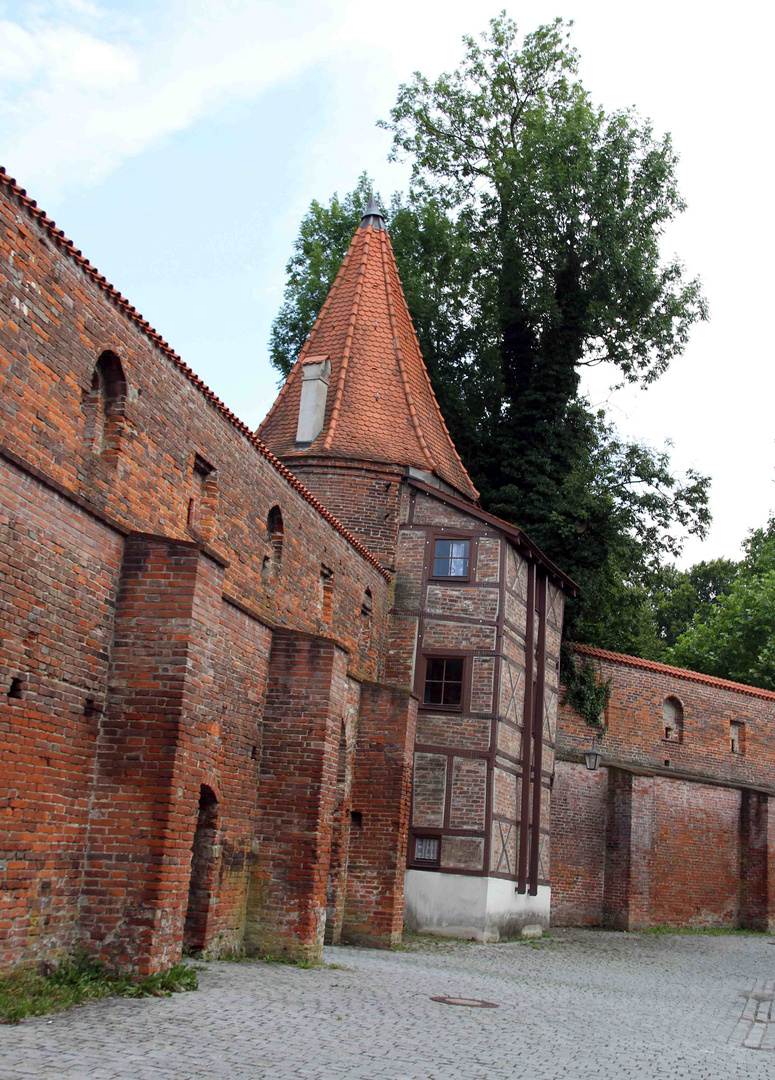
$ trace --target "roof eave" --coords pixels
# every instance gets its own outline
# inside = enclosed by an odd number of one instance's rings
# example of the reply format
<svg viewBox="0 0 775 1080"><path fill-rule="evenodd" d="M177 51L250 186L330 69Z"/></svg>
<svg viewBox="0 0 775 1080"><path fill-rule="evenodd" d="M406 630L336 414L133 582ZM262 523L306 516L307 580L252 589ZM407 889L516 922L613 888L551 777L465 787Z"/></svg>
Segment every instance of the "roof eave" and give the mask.
<svg viewBox="0 0 775 1080"><path fill-rule="evenodd" d="M448 494L442 490L408 475L407 480L410 485L447 503L467 514L486 522L510 537L534 560L544 566L550 576L571 596L577 596L580 587L544 555L540 549L527 535L523 530L485 511L461 498Z"/></svg>

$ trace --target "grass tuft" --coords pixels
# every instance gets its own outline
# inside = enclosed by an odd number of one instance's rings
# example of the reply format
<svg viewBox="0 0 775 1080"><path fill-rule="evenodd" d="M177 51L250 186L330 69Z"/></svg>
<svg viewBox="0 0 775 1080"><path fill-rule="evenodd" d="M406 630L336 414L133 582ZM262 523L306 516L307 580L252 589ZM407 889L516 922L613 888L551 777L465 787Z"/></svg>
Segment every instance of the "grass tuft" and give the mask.
<svg viewBox="0 0 775 1080"><path fill-rule="evenodd" d="M179 963L168 969L137 980L126 974L110 974L101 962L78 955L63 960L45 976L26 970L17 971L0 978L0 1023L17 1023L28 1017L63 1011L86 1002L113 996L140 998L150 996L165 997L177 992L196 990L198 986L198 972L201 968Z"/></svg>

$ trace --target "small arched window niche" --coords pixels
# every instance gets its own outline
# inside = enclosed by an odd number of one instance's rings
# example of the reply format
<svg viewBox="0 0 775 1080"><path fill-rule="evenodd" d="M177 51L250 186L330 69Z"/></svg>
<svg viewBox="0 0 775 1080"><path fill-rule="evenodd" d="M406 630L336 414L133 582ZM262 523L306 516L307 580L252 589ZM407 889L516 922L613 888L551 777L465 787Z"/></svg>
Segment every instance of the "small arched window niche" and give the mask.
<svg viewBox="0 0 775 1080"><path fill-rule="evenodd" d="M195 951L202 951L207 944L209 918L213 904L217 873L218 851L216 843L218 820L218 803L216 795L208 785L201 785L196 827L193 839L191 858L191 871L188 900L184 928L184 946Z"/></svg>
<svg viewBox="0 0 775 1080"><path fill-rule="evenodd" d="M93 372L90 390L84 397L85 425L85 439L90 451L110 465L116 465L121 449L127 394L127 385L122 365L116 354L106 350L100 355Z"/></svg>
<svg viewBox="0 0 775 1080"><path fill-rule="evenodd" d="M320 569L318 600L319 617L326 623L332 623L333 617L334 571L322 563Z"/></svg>
<svg viewBox="0 0 775 1080"><path fill-rule="evenodd" d="M279 567L282 557L283 550L284 532L283 516L279 505L274 505L269 511L266 525L267 539L272 551L272 562L275 569Z"/></svg>
<svg viewBox="0 0 775 1080"><path fill-rule="evenodd" d="M215 534L218 506L218 481L216 468L195 452L192 468L190 483L190 493L187 512L187 525L192 532L206 540L212 539Z"/></svg>
<svg viewBox="0 0 775 1080"><path fill-rule="evenodd" d="M670 696L664 700L662 711L663 738L667 741L682 743L683 739L684 727L684 716L682 704L676 697Z"/></svg>

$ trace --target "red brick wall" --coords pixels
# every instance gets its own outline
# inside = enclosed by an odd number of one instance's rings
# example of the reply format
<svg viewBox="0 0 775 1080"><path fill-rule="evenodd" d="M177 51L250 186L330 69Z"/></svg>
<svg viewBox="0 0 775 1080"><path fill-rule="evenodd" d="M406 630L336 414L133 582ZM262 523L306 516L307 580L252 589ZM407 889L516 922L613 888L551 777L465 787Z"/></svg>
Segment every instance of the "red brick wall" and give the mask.
<svg viewBox="0 0 775 1080"><path fill-rule="evenodd" d="M338 944L341 939L349 865L353 776L360 707L361 685L348 679L347 690L347 699L341 725L337 759L337 778L332 830L332 843L326 894L327 906L325 940L327 944Z"/></svg>
<svg viewBox="0 0 775 1080"><path fill-rule="evenodd" d="M109 301L99 284L53 243L47 231L29 217L17 200L0 184L0 452L10 452L125 529L193 540L200 534L188 527L190 497L195 489L195 454L215 468L216 506L207 539L227 563L223 590L256 612L263 621L338 637L353 654L351 669L358 678L380 678L387 593L386 579L293 488L227 417L204 385L187 377L179 365ZM96 362L104 350L112 350L121 362L128 389L117 456L95 453L87 437L87 409ZM269 509L279 503L284 521L283 555L277 573L266 580L272 552L266 528ZM375 632L367 657L360 657L358 616L366 586L373 594ZM318 594L321 561L334 572L333 620L327 627L320 618ZM202 515L195 512L192 520L202 525Z"/></svg>
<svg viewBox="0 0 775 1080"><path fill-rule="evenodd" d="M609 660L596 660L595 665L602 678L612 678L612 695L605 715L606 731L601 747L606 762L622 763L728 782L732 784L775 788L775 743L770 735L775 717L775 695L762 690L749 693L681 677L677 674L646 670ZM579 754L579 745L590 738L590 730L570 707L563 707L559 752ZM683 737L681 742L664 739L662 719L663 703L667 697L676 697L683 707ZM730 753L729 721L742 722L745 726L745 751L743 755Z"/></svg>
<svg viewBox="0 0 775 1080"><path fill-rule="evenodd" d="M651 897L647 919L649 923L697 926L737 926L740 919L740 811L741 797L739 791L655 777L653 781L656 825L650 869Z"/></svg>
<svg viewBox="0 0 775 1080"><path fill-rule="evenodd" d="M301 480L348 529L352 532L388 567L393 567L395 563L403 470L368 462L304 459L289 457L285 462Z"/></svg>
<svg viewBox="0 0 775 1080"><path fill-rule="evenodd" d="M557 761L551 806L552 872L552 922L556 925L593 926L602 924L605 846L607 771L603 769L591 773L582 765Z"/></svg>
<svg viewBox="0 0 775 1080"><path fill-rule="evenodd" d="M208 628L217 623L222 569L190 544L137 537L126 541L109 674L109 695L96 746L96 766L86 850L80 929L84 942L105 959L144 972L172 963L180 955L191 862L191 849L201 784L210 775L208 714L211 701L215 636Z"/></svg>
<svg viewBox="0 0 775 1080"><path fill-rule="evenodd" d="M341 937L344 941L389 947L400 942L403 922L403 895L411 785L411 768L417 713L417 700L405 690L366 683L362 686L361 711L352 787L352 810L360 816L351 828L347 888Z"/></svg>
<svg viewBox="0 0 775 1080"><path fill-rule="evenodd" d="M663 777L638 776L622 769L602 769L592 774L581 765L558 762L552 809L553 868L552 893L552 920L555 925L604 925L619 929L636 929L654 925L734 927L740 925L741 865L740 822L741 792ZM761 876L748 878L752 904L760 908L766 895ZM743 921L750 926L750 914Z"/></svg>
<svg viewBox="0 0 775 1080"><path fill-rule="evenodd" d="M304 884L286 879L287 896L276 894L274 911L261 896L261 858L275 851L273 830L256 832L256 786L283 798L319 801L331 778L317 780L298 753L286 757L284 774L262 781L262 718L272 628L292 627L337 656L338 681L383 678L389 586L385 577L256 446L206 389L109 294L0 184L0 620L0 752L9 777L0 798L4 841L0 861L8 877L0 906L0 964L27 963L61 954L80 937L107 959L148 971L180 955L200 791L206 786L218 801L211 838L212 886L204 917L208 950L215 954L240 946L247 921L246 898L298 936L303 949L316 950L325 902L327 829L324 799ZM107 349L120 358L127 391L102 452L96 440L92 383L98 358ZM333 572L331 603L324 613L319 602L321 565ZM284 531L272 541L266 519L275 504L281 507ZM371 593L372 618L362 615L365 589ZM320 739L312 732L309 753L314 757ZM285 715L275 696L275 718Z"/></svg>
<svg viewBox="0 0 775 1080"><path fill-rule="evenodd" d="M337 781L341 724L347 702L346 655L332 643L289 631L278 631L273 638L264 715L264 730L257 804L257 857L253 865L246 940L250 950L297 953L317 960L321 956L326 914L326 892Z"/></svg>
<svg viewBox="0 0 775 1080"><path fill-rule="evenodd" d="M601 677L613 679L605 733L600 745L606 767L592 774L577 762L593 734L569 706L562 706L558 742L558 765L552 804L553 873L552 920L559 925L608 925L628 930L651 925L726 926L746 925L762 928L773 924L773 891L768 874L775 838L769 823L767 790L775 787L775 750L769 733L775 697L764 692L718 686L675 671L648 670L606 658L594 658ZM676 697L684 708L681 742L664 738L661 707L667 697ZM745 754L732 754L729 742L730 719L745 725Z"/></svg>
<svg viewBox="0 0 775 1080"><path fill-rule="evenodd" d="M775 905L775 898L769 895L768 885L770 852L775 849L775 842L770 841L770 810L767 796L757 792L743 791L741 795L740 835L741 853L741 886L740 895L741 923L755 929L766 930Z"/></svg>
<svg viewBox="0 0 775 1080"><path fill-rule="evenodd" d="M0 755L3 777L0 787L0 831L3 886L0 892L0 962L13 965L71 947L82 878L94 764L94 749L104 704L113 613L124 538L24 474L0 460L0 611L4 619L0 640ZM20 697L7 697L13 678L21 679Z"/></svg>

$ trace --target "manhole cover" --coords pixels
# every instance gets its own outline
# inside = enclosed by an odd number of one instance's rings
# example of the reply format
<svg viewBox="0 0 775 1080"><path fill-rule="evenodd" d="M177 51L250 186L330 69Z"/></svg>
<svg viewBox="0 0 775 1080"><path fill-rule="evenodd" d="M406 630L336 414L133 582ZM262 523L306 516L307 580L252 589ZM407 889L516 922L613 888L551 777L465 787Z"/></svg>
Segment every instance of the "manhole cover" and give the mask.
<svg viewBox="0 0 775 1080"><path fill-rule="evenodd" d="M430 1000L449 1005L479 1008L498 1008L498 1004L486 1000L460 997L434 996Z"/></svg>

